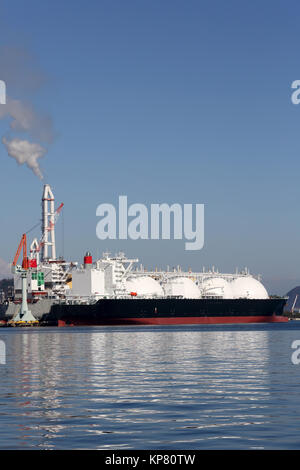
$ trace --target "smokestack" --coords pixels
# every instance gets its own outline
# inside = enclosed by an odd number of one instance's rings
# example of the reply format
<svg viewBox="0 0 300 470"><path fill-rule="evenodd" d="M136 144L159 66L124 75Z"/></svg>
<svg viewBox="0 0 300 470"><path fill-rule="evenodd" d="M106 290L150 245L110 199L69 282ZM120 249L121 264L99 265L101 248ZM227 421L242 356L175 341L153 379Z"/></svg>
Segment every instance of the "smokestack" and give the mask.
<svg viewBox="0 0 300 470"><path fill-rule="evenodd" d="M92 267L93 259L92 261L92 256L90 252L87 252L84 257L84 268L87 269L91 269Z"/></svg>

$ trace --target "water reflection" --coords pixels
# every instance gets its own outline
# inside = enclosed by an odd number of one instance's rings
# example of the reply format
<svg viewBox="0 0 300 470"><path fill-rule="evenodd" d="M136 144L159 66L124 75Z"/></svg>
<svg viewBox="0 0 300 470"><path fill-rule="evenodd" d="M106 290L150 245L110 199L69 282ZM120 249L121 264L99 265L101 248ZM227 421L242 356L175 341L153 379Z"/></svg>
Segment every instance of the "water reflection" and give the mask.
<svg viewBox="0 0 300 470"><path fill-rule="evenodd" d="M281 442L282 428L276 427L279 415L274 398L278 399L280 376L285 378L285 386L292 378L293 390L299 392L299 378L294 367L278 368L278 352L282 360L283 336L289 337L296 332L284 331L267 326L259 329L194 328L192 332L182 328L115 327L64 329L8 330L5 334L7 349L7 364L0 371L0 448L72 448L83 449L150 448L154 449L215 448L247 448L260 445L271 446ZM289 419L294 420L295 412L289 409ZM266 437L272 427L273 440Z"/></svg>

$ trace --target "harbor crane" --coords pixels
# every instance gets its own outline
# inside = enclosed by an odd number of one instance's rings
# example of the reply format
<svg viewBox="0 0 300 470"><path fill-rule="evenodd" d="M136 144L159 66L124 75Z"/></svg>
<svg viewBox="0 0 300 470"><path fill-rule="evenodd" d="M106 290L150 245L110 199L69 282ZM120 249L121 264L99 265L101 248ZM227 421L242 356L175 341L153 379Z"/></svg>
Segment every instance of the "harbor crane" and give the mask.
<svg viewBox="0 0 300 470"><path fill-rule="evenodd" d="M20 242L14 259L12 265L12 274L21 274L22 286L22 301L20 310L15 314L11 321L12 323L33 324L39 323L28 308L27 297L27 281L28 273L30 270L31 265L27 255L27 241L26 234L23 234ZM17 265L18 261L22 248L23 250L23 256L22 265Z"/></svg>

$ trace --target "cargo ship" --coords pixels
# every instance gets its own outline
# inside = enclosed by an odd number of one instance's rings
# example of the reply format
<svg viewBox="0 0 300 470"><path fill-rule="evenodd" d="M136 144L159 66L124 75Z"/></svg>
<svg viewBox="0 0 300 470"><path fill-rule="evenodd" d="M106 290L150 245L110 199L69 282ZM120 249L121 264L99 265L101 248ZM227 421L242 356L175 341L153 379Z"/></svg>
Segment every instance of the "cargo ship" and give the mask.
<svg viewBox="0 0 300 470"><path fill-rule="evenodd" d="M248 269L233 273L221 273L213 267L198 272L184 271L179 265L175 268L147 270L141 265L137 265L139 259L128 259L123 252L113 256L105 252L102 257L94 261L90 252L85 253L82 264L75 262L67 262L60 258L56 259L55 236L55 224L63 205L62 203L55 212L53 193L49 185L45 185L42 200L42 237L40 241L34 239L30 246L30 254L24 256L22 266L17 266L17 256L13 263L14 271L15 299L4 308L0 309L0 321L22 323L22 305L24 317L37 322L41 325L73 326L78 325L157 325L274 322L289 321L283 312L287 299L278 297L270 297L259 276L253 276ZM26 238L24 234L16 255L26 248ZM28 299L29 308L25 305Z"/></svg>
<svg viewBox="0 0 300 470"><path fill-rule="evenodd" d="M288 321L283 315L283 309L286 302L285 298L270 298L263 284L246 270L240 273L224 274L213 271L193 272L184 272L177 268L172 271L145 271L142 267L133 271L132 265L135 260L126 259L123 253L113 257L106 253L103 258L93 263L91 253L86 253L83 265L72 272L72 287L64 299L54 303L49 313L43 316L41 323L60 326L93 325L161 325L272 322Z"/></svg>

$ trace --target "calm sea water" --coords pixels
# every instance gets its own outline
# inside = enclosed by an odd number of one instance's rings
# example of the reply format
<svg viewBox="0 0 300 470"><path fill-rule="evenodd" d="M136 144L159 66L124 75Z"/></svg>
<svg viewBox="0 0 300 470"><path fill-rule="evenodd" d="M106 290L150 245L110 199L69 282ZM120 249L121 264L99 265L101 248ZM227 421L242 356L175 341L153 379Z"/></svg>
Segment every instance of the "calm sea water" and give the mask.
<svg viewBox="0 0 300 470"><path fill-rule="evenodd" d="M0 449L211 449L300 449L300 365L293 365L291 342L300 339L300 320L283 324L147 327L111 327L8 329L0 329L0 338L6 344L6 365L0 365Z"/></svg>

